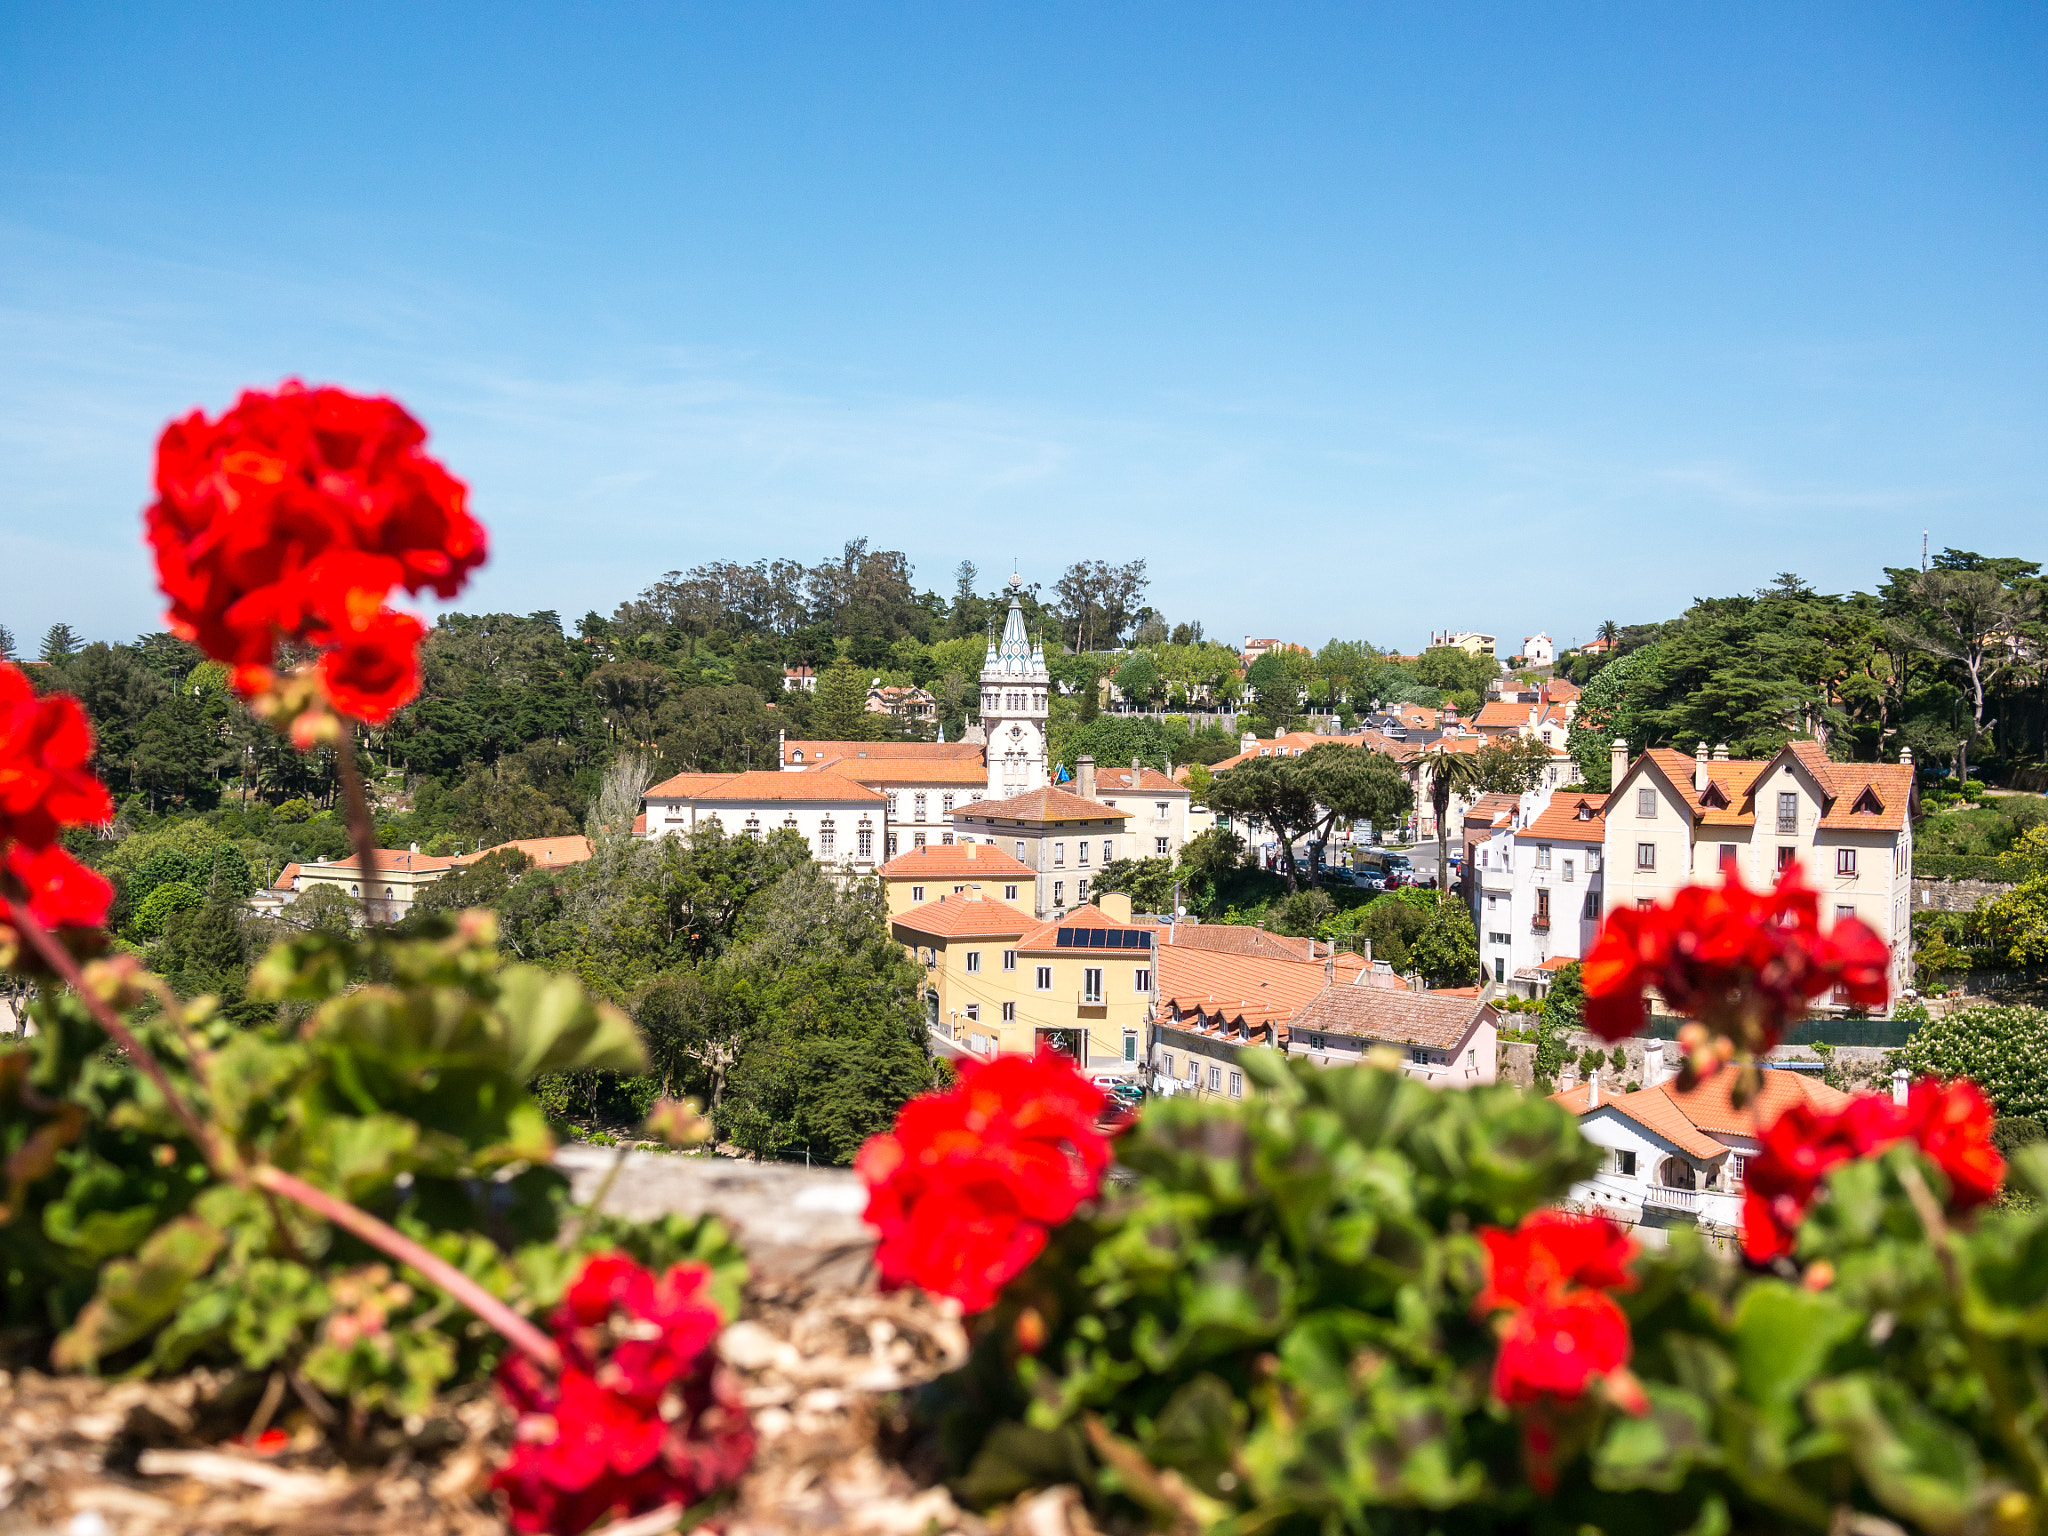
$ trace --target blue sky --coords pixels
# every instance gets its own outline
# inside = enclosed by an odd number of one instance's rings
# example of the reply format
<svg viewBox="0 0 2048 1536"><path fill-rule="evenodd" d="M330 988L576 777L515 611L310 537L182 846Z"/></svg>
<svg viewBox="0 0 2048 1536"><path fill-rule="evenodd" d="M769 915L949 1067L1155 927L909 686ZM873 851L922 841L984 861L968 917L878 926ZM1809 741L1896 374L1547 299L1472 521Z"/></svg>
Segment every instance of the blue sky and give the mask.
<svg viewBox="0 0 2048 1536"><path fill-rule="evenodd" d="M2037 6L687 5L36 6L3 0L0 37L0 619L26 641L58 618L105 639L156 627L158 607L137 535L155 434L168 416L289 375L397 395L422 417L494 534L496 555L459 607L606 611L664 571L712 558L821 557L855 535L910 552L922 582L946 591L959 559L1049 582L1073 558L1148 559L1160 608L1211 630L1415 646L1432 626L1577 637L1796 571L1828 591L1870 586L1932 542L2046 559L2048 11Z"/></svg>

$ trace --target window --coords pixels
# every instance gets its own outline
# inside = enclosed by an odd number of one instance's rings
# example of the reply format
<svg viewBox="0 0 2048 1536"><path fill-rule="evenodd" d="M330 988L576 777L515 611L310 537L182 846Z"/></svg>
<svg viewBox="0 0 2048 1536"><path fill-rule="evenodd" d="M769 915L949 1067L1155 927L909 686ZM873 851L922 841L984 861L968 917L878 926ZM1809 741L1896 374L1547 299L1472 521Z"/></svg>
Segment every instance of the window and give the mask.
<svg viewBox="0 0 2048 1536"><path fill-rule="evenodd" d="M1476 1069L1476 1048L1468 1049L1467 1062L1468 1069Z"/></svg>
<svg viewBox="0 0 2048 1536"><path fill-rule="evenodd" d="M924 901L925 897L925 888L920 885L914 885L911 889L911 898L914 903L920 903Z"/></svg>
<svg viewBox="0 0 2048 1536"><path fill-rule="evenodd" d="M1006 1001L1001 1004L1001 1017L1004 1022L1014 1022L1016 1018L1016 1003L1012 1001Z"/></svg>
<svg viewBox="0 0 2048 1536"><path fill-rule="evenodd" d="M1221 1091L1221 1068L1212 1064L1208 1069L1208 1086L1211 1091Z"/></svg>
<svg viewBox="0 0 2048 1536"><path fill-rule="evenodd" d="M900 819L900 797L898 792L891 791L887 797L887 814L892 819Z"/></svg>
<svg viewBox="0 0 2048 1536"><path fill-rule="evenodd" d="M1654 819L1656 815L1657 796L1653 787L1643 787L1638 789L1637 800L1637 814L1639 818Z"/></svg>
<svg viewBox="0 0 2048 1536"><path fill-rule="evenodd" d="M1019 840L1014 843L1014 856L1020 862L1024 862L1026 855L1026 845L1024 841Z"/></svg>
<svg viewBox="0 0 2048 1536"><path fill-rule="evenodd" d="M953 812L955 805L955 796L949 793L942 796L942 813L949 815Z"/></svg>
<svg viewBox="0 0 2048 1536"><path fill-rule="evenodd" d="M1064 881L1053 881L1053 902L1055 906L1064 906Z"/></svg>
<svg viewBox="0 0 2048 1536"><path fill-rule="evenodd" d="M1145 994L1151 990L1152 980L1152 974L1149 967L1139 967L1134 972L1135 991Z"/></svg>
<svg viewBox="0 0 2048 1536"><path fill-rule="evenodd" d="M927 835L921 831L912 835L912 845L914 849L922 848L927 846Z"/></svg>
<svg viewBox="0 0 2048 1536"><path fill-rule="evenodd" d="M886 856L893 859L897 854L899 847L899 837L897 833L892 831L886 835Z"/></svg>
<svg viewBox="0 0 2048 1536"><path fill-rule="evenodd" d="M1536 892L1536 904L1535 921L1540 927L1548 928L1550 921L1550 891L1546 888L1538 888Z"/></svg>
<svg viewBox="0 0 2048 1536"><path fill-rule="evenodd" d="M1497 984L1504 982L1504 974L1505 962L1503 958L1497 957L1493 961L1494 973L1494 979Z"/></svg>
<svg viewBox="0 0 2048 1536"><path fill-rule="evenodd" d="M1063 841L1056 841L1053 846L1053 858L1052 862L1054 867L1064 867L1065 846Z"/></svg>
<svg viewBox="0 0 2048 1536"><path fill-rule="evenodd" d="M913 820L921 822L926 819L927 809L927 795L920 793L914 796Z"/></svg>
<svg viewBox="0 0 2048 1536"><path fill-rule="evenodd" d="M1641 870L1654 870L1656 861L1656 847L1654 843L1640 841L1636 846L1636 869Z"/></svg>
<svg viewBox="0 0 2048 1536"><path fill-rule="evenodd" d="M952 888L952 894L963 894L966 888L964 884L955 884Z"/></svg>
<svg viewBox="0 0 2048 1536"><path fill-rule="evenodd" d="M1052 989L1053 981L1053 968L1049 965L1041 965L1036 967L1035 985L1037 991L1048 992Z"/></svg>
<svg viewBox="0 0 2048 1536"><path fill-rule="evenodd" d="M944 846L952 846L955 840L954 835L950 832L942 834L941 842Z"/></svg>
<svg viewBox="0 0 2048 1536"><path fill-rule="evenodd" d="M1174 1074L1173 1054L1168 1052L1163 1055L1163 1074L1170 1079Z"/></svg>
<svg viewBox="0 0 2048 1536"><path fill-rule="evenodd" d="M1229 1092L1232 1097L1242 1097L1242 1074L1233 1070L1229 1075Z"/></svg>
<svg viewBox="0 0 2048 1536"><path fill-rule="evenodd" d="M1081 867L1087 867L1090 861L1090 843L1084 839L1078 843L1078 862Z"/></svg>
<svg viewBox="0 0 2048 1536"><path fill-rule="evenodd" d="M1155 819L1162 821L1169 819L1169 802L1155 802Z"/></svg>
<svg viewBox="0 0 2048 1536"><path fill-rule="evenodd" d="M749 839L757 843L762 841L761 824L758 815L750 815L744 825L744 835Z"/></svg>
<svg viewBox="0 0 2048 1536"><path fill-rule="evenodd" d="M1085 1003L1098 1004L1103 1001L1103 970L1099 967L1083 967L1083 999Z"/></svg>
<svg viewBox="0 0 2048 1536"><path fill-rule="evenodd" d="M1837 923L1856 918L1856 908L1850 904L1837 904L1834 909L1834 918Z"/></svg>
<svg viewBox="0 0 2048 1536"><path fill-rule="evenodd" d="M1567 858L1562 861L1562 877L1563 883L1574 883L1575 878L1574 869L1574 859Z"/></svg>
<svg viewBox="0 0 2048 1536"><path fill-rule="evenodd" d="M1798 828L1798 806L1799 798L1796 791L1780 791L1777 796L1777 831L1781 834L1797 833Z"/></svg>
<svg viewBox="0 0 2048 1536"><path fill-rule="evenodd" d="M1653 909L1655 904L1652 898L1638 898L1636 904L1637 911L1648 911Z"/></svg>
<svg viewBox="0 0 2048 1536"><path fill-rule="evenodd" d="M1552 850L1549 845L1538 845L1536 852L1536 860L1535 869L1545 872L1551 868L1551 858Z"/></svg>
<svg viewBox="0 0 2048 1536"><path fill-rule="evenodd" d="M1004 901L1009 902L1015 902L1018 898L1018 885L1011 884L1004 887Z"/></svg>
<svg viewBox="0 0 2048 1536"><path fill-rule="evenodd" d="M1781 846L1777 849L1776 866L1781 873L1796 862L1797 850L1790 846Z"/></svg>
<svg viewBox="0 0 2048 1536"><path fill-rule="evenodd" d="M864 825L857 830L857 858L869 861L873 856L873 832L871 827Z"/></svg>
<svg viewBox="0 0 2048 1536"><path fill-rule="evenodd" d="M1017 970L1017 951L1013 949L1004 949L1002 953L1002 969L1007 972L1011 972Z"/></svg>
<svg viewBox="0 0 2048 1536"><path fill-rule="evenodd" d="M1856 850L1850 846L1836 849L1836 872L1839 877L1854 877L1857 872L1857 859Z"/></svg>
<svg viewBox="0 0 2048 1536"><path fill-rule="evenodd" d="M1170 839L1163 837L1155 838L1155 852L1157 856L1164 857L1170 855Z"/></svg>
<svg viewBox="0 0 2048 1536"><path fill-rule="evenodd" d="M1135 1031L1126 1031L1123 1038L1124 1048L1124 1060L1128 1062L1135 1062L1137 1058L1138 1037Z"/></svg>
<svg viewBox="0 0 2048 1536"><path fill-rule="evenodd" d="M966 957L966 970L970 973L979 973L981 969L981 953L977 951L968 951Z"/></svg>
<svg viewBox="0 0 2048 1536"><path fill-rule="evenodd" d="M1077 890L1077 901L1082 904L1087 904L1089 881L1085 876L1078 881Z"/></svg>
<svg viewBox="0 0 2048 1536"><path fill-rule="evenodd" d="M1602 914L1602 894L1597 891L1590 891L1586 894L1583 910L1583 916L1589 920L1599 920Z"/></svg>
<svg viewBox="0 0 2048 1536"><path fill-rule="evenodd" d="M1589 849L1585 855L1585 867L1589 874L1596 872L1601 868L1601 854L1599 850Z"/></svg>
<svg viewBox="0 0 2048 1536"><path fill-rule="evenodd" d="M1719 844L1718 857L1718 866L1723 872L1732 869L1737 865L1739 855L1737 844Z"/></svg>
<svg viewBox="0 0 2048 1536"><path fill-rule="evenodd" d="M1637 1171L1636 1163L1637 1155L1633 1150L1620 1150L1616 1152L1618 1170L1623 1176L1634 1177Z"/></svg>
<svg viewBox="0 0 2048 1536"><path fill-rule="evenodd" d="M980 1003L968 1003L965 1008L965 1015L969 1022L979 1022L980 1016Z"/></svg>

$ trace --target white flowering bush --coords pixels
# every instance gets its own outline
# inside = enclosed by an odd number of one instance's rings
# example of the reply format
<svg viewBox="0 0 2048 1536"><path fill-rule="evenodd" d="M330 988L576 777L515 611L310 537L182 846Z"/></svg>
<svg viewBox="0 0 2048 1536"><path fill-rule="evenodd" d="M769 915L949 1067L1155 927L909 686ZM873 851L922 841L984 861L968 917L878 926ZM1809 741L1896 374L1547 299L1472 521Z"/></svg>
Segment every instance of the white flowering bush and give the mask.
<svg viewBox="0 0 2048 1536"><path fill-rule="evenodd" d="M1955 1012L1926 1022L1891 1059L1894 1066L1902 1066L1915 1075L1931 1074L1947 1077L1967 1077L1979 1085L2003 1119L2025 1117L2048 1122L2048 1009L2025 1006L1984 1006Z"/></svg>

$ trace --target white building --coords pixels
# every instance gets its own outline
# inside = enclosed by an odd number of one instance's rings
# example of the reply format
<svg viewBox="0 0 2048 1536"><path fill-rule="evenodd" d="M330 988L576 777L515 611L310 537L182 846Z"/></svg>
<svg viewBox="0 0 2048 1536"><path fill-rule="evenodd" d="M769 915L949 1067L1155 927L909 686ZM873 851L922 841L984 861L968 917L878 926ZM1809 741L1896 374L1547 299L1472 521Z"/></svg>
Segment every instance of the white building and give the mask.
<svg viewBox="0 0 2048 1536"><path fill-rule="evenodd" d="M1538 634L1524 638L1521 656L1525 664L1531 667L1543 667L1555 664L1555 647L1553 639L1546 634Z"/></svg>
<svg viewBox="0 0 2048 1536"><path fill-rule="evenodd" d="M1022 585L1021 576L1013 575L1009 582L1013 593L1002 634L990 640L980 681L981 719L985 737L986 795L991 800L1006 799L1049 786L1046 725L1051 683L1041 644L1028 637L1018 593Z"/></svg>
<svg viewBox="0 0 2048 1536"><path fill-rule="evenodd" d="M1568 1200L1574 1208L1603 1213L1657 1242L1671 1226L1694 1226L1725 1241L1740 1236L1745 1162L1760 1149L1757 1132L1794 1104L1805 1103L1823 1111L1838 1108L1850 1097L1821 1083L1810 1073L1764 1069L1762 1090L1751 1104L1738 1110L1730 1098L1735 1072L1724 1069L1684 1092L1663 1067L1663 1043L1651 1040L1645 1047L1644 1082L1636 1092L1619 1092L1605 1070L1552 1096L1552 1100L1578 1115L1581 1133L1606 1152L1602 1169L1573 1187Z"/></svg>
<svg viewBox="0 0 2048 1536"><path fill-rule="evenodd" d="M1134 761L1129 767L1096 767L1091 763L1074 787L1081 796L1111 808L1128 810L1132 817L1126 825L1125 858L1177 857L1192 837L1215 826L1215 815L1205 807L1194 807L1189 789L1168 775Z"/></svg>
<svg viewBox="0 0 2048 1536"><path fill-rule="evenodd" d="M1467 828L1466 871L1482 967L1497 982L1505 982L1520 972L1539 969L1552 959L1584 958L1596 936L1604 913L1604 795L1557 796L1546 787L1524 796L1489 829Z"/></svg>
<svg viewBox="0 0 2048 1536"><path fill-rule="evenodd" d="M733 775L682 773L649 788L643 796L644 825L641 835L650 840L673 834L686 837L700 826L716 823L727 833L761 841L778 829L794 830L804 838L818 862L835 871L872 875L880 865L887 828L885 795L837 773L823 771L795 774L756 770Z"/></svg>
<svg viewBox="0 0 2048 1536"><path fill-rule="evenodd" d="M1890 987L1895 996L1912 984L1910 912L1913 822L1919 810L1910 752L1898 764L1831 762L1813 741L1792 741L1767 760L1731 760L1724 746L1710 758L1703 741L1691 758L1673 749L1652 749L1628 762L1626 742L1615 741L1612 752L1612 791L1605 803L1605 881L1608 903L1661 904L1686 883L1712 881L1732 867L1752 889L1767 888L1795 861L1818 893L1824 924L1854 916L1872 928L1891 949Z"/></svg>

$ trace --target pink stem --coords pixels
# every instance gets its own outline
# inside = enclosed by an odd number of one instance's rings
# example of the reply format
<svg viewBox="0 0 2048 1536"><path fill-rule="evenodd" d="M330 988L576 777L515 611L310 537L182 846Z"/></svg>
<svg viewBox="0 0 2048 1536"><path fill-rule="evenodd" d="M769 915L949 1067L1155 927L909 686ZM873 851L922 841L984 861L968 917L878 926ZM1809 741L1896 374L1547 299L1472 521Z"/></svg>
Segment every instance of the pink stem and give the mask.
<svg viewBox="0 0 2048 1536"><path fill-rule="evenodd" d="M349 1231L400 1262L411 1266L500 1332L511 1343L550 1372L559 1372L562 1362L558 1349L547 1336L462 1271L375 1217L353 1205L269 1164L255 1167L252 1177L258 1186L284 1196Z"/></svg>
<svg viewBox="0 0 2048 1536"><path fill-rule="evenodd" d="M216 1135L172 1084L162 1066L105 1000L87 986L76 960L62 944L21 902L10 903L10 920L88 1008L98 1022L154 1084L208 1162L223 1177L235 1177L236 1161L223 1150Z"/></svg>

